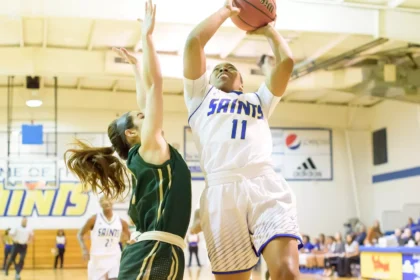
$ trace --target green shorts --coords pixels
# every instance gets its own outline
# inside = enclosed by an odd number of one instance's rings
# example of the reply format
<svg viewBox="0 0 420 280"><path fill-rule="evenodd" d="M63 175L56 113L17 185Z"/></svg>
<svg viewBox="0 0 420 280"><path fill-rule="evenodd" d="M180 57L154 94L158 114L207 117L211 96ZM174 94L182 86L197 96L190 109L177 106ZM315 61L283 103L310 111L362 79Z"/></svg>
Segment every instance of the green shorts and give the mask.
<svg viewBox="0 0 420 280"><path fill-rule="evenodd" d="M156 241L143 241L126 246L122 253L120 268L118 279L121 280L165 280L169 279L178 280L182 280L183 278L185 262L184 259L184 253L182 249L176 246L167 243Z"/></svg>

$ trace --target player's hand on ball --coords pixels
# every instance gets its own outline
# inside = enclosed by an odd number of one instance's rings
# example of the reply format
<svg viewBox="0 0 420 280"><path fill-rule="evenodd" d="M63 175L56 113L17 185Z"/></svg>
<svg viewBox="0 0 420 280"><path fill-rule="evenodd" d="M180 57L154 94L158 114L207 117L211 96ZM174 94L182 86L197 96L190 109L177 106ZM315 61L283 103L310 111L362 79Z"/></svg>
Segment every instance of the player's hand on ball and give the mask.
<svg viewBox="0 0 420 280"><path fill-rule="evenodd" d="M144 35L150 35L153 33L155 24L156 5L154 4L153 4L152 0L147 0L145 4L145 17L143 21L142 27L142 31Z"/></svg>
<svg viewBox="0 0 420 280"><path fill-rule="evenodd" d="M111 49L127 62L131 64L137 64L138 62L137 58L132 54L129 52L124 48L115 48L115 47Z"/></svg>
<svg viewBox="0 0 420 280"><path fill-rule="evenodd" d="M230 16L235 16L239 14L240 13L240 9L236 7L233 6L233 0L226 0L225 2L225 6L229 11L230 9Z"/></svg>

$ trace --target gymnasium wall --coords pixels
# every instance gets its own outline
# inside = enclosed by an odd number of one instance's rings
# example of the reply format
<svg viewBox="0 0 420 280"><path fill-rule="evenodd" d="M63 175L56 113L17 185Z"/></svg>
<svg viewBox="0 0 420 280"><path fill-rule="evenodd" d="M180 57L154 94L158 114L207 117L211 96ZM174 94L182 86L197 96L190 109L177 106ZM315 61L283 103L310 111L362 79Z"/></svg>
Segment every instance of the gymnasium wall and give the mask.
<svg viewBox="0 0 420 280"><path fill-rule="evenodd" d="M412 104L394 101L385 101L371 109L371 130L374 131L379 129L386 128L387 132L387 140L388 162L377 166L373 166L373 157L370 156L368 165L371 172L368 174L362 171L358 172L360 179L363 175L363 184L360 185L361 197L369 202L370 207L365 209L367 222L371 222L375 219L380 219L385 230L392 230L397 227L404 226L409 216L417 220L420 216L420 156L420 106ZM364 149L372 156L372 150L371 145L372 133L362 135L368 144ZM366 179L370 179L368 184Z"/></svg>
<svg viewBox="0 0 420 280"><path fill-rule="evenodd" d="M372 181L372 149L371 134L370 130L360 130L348 129L347 134L354 174L354 187L357 194L357 200L355 201L355 205L359 210L360 220L367 225L372 224L377 218L374 213L375 201L374 193L371 191ZM347 170L352 177L352 169ZM370 123L370 117L366 120Z"/></svg>
<svg viewBox="0 0 420 280"><path fill-rule="evenodd" d="M349 121L350 113L347 108L340 106L328 106L320 104L299 104L283 102L277 108L270 121L270 125L274 127L305 127L332 128L333 160L333 181L294 181L290 183L297 196L299 220L302 232L317 236L320 232L331 233L343 229L342 225L344 221L356 215L353 190L349 173L349 156L346 148L345 129ZM132 94L119 94L117 103L115 98L103 100L103 94L96 92L79 92L62 90L59 95L58 132L104 132L109 122L119 113L135 108L135 103ZM187 123L187 115L182 96L165 96L165 119L164 126L165 136L169 143L177 145L182 153L183 147L184 127ZM28 122L32 119L36 120L44 120L47 130L51 129L53 113L50 102L46 102L44 107L36 109L30 109L21 105L21 101L15 100L16 107L13 111L13 117L19 121L15 123L14 129L18 129L21 121ZM77 218L72 218L71 223L61 223L62 218L50 218L57 222L56 227L73 228L80 227L86 218L97 210L97 204L94 198L89 200L83 219ZM368 130L369 126L367 121L368 109L359 109L358 115L352 117L354 127L359 130ZM3 92L0 102L0 131L6 131L6 100ZM200 194L204 186L204 181L193 181L193 209L198 203ZM4 228L13 222L19 222L15 218L1 218L0 228ZM0 143L0 150L5 149L7 143ZM323 218L328 219L328 223L321 222ZM36 227L42 227L41 223L37 223Z"/></svg>

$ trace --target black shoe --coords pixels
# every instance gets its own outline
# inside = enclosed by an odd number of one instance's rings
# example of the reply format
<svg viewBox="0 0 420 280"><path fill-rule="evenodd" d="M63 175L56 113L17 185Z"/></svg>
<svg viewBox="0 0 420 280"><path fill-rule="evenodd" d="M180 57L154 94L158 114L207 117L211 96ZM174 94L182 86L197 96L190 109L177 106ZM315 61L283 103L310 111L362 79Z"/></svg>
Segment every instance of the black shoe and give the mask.
<svg viewBox="0 0 420 280"><path fill-rule="evenodd" d="M8 276L8 270L5 270L5 276Z"/></svg>

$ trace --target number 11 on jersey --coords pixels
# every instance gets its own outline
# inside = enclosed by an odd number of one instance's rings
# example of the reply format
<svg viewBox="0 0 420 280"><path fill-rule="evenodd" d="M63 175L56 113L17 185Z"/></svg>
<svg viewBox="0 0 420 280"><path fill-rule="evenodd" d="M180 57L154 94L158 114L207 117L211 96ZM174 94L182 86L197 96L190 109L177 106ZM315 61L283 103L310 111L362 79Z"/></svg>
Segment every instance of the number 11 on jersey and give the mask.
<svg viewBox="0 0 420 280"><path fill-rule="evenodd" d="M231 139L236 139L236 135L238 127L238 121L239 120L235 119L231 122L233 122L232 132L231 137ZM246 130L247 122L246 120L242 120L241 123L241 132L240 139L245 139L246 134Z"/></svg>

